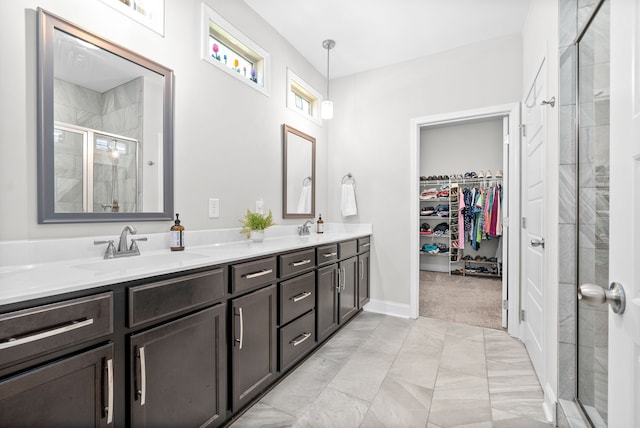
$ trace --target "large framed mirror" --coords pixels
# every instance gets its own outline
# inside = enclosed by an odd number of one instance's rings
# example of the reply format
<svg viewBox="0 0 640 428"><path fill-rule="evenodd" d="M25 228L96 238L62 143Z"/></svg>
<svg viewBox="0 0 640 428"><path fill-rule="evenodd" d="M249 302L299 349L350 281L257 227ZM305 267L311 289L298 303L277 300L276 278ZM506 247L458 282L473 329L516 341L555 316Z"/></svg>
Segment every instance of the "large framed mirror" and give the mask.
<svg viewBox="0 0 640 428"><path fill-rule="evenodd" d="M316 139L284 123L283 128L283 218L315 218L315 147Z"/></svg>
<svg viewBox="0 0 640 428"><path fill-rule="evenodd" d="M115 221L172 220L173 213L173 71L45 11L38 8L38 143L37 147L38 171L38 223L109 222Z"/></svg>

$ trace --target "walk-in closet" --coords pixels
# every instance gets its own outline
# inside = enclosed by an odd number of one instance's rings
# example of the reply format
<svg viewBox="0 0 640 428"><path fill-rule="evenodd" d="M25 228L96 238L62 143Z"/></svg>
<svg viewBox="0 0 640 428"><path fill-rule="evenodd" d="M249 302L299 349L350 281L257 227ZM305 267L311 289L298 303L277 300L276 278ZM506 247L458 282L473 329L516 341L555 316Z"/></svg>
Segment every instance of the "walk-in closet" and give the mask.
<svg viewBox="0 0 640 428"><path fill-rule="evenodd" d="M419 315L428 317L493 328L502 328L503 277L505 261L503 257L506 227L503 223L507 197L505 191L505 169L507 122L503 117L491 117L422 127L420 131L420 194L416 196L420 202L419 222L420 264Z"/></svg>

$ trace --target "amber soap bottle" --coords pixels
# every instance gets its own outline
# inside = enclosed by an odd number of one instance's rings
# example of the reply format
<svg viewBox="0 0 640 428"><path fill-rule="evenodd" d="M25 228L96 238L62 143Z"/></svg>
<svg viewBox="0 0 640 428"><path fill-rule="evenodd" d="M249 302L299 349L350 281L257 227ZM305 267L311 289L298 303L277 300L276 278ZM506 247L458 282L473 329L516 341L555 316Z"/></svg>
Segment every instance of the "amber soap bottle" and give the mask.
<svg viewBox="0 0 640 428"><path fill-rule="evenodd" d="M175 223L170 229L170 247L171 251L180 251L184 250L184 232L185 228L181 224L179 218L179 214L176 214L176 218Z"/></svg>
<svg viewBox="0 0 640 428"><path fill-rule="evenodd" d="M316 223L317 227L317 233L320 234L324 233L324 222L322 219L321 215L320 213L319 218Z"/></svg>

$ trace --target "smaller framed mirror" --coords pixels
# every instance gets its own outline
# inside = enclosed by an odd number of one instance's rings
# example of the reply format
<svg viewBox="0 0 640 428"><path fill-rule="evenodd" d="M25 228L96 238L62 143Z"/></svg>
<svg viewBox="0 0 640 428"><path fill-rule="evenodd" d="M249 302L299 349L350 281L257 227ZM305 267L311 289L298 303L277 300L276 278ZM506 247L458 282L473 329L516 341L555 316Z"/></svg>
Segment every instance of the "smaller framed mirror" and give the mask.
<svg viewBox="0 0 640 428"><path fill-rule="evenodd" d="M316 139L284 123L283 128L283 218L315 218L315 149Z"/></svg>

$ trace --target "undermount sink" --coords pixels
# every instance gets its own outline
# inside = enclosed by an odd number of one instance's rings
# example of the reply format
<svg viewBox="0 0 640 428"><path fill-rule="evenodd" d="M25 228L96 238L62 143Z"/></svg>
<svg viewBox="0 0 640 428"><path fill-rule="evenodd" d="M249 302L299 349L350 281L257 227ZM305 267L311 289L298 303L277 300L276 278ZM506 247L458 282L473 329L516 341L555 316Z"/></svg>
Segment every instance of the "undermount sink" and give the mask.
<svg viewBox="0 0 640 428"><path fill-rule="evenodd" d="M74 268L88 270L96 272L105 273L139 270L146 269L152 267L161 267L167 265L171 267L176 267L195 260L206 257L204 255L192 253L179 253L169 253L154 255L145 255L111 259L106 259L96 262L86 263L75 265Z"/></svg>

